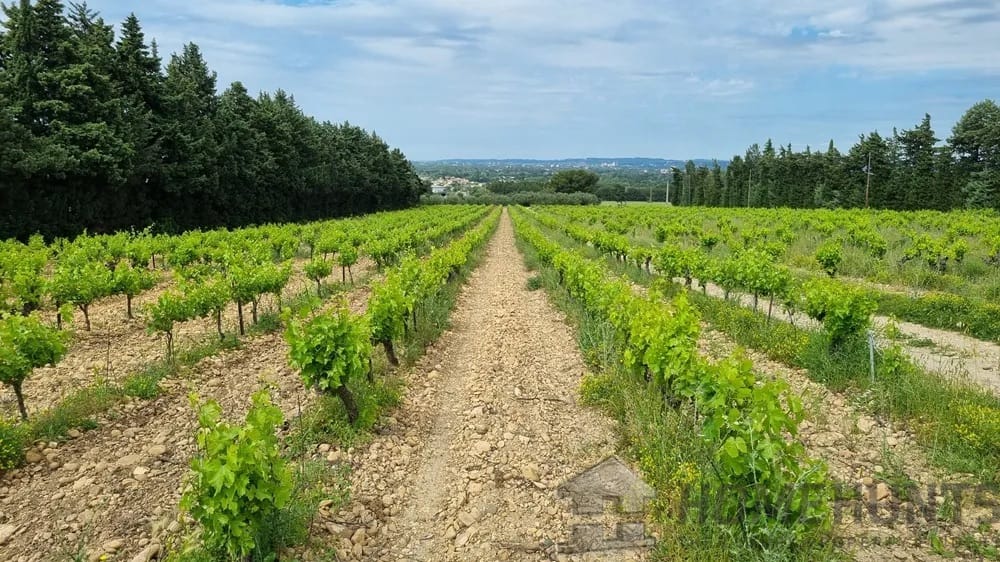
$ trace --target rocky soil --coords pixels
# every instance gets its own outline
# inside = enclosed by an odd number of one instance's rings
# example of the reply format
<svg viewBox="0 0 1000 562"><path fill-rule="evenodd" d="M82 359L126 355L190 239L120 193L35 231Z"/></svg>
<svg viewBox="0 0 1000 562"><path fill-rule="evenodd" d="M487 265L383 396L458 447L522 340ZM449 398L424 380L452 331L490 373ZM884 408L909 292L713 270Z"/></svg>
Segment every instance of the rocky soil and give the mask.
<svg viewBox="0 0 1000 562"><path fill-rule="evenodd" d="M507 560L546 560L549 555L537 551L539 540L567 541L573 524L582 522L566 499L558 498L557 486L615 452L613 423L576 401L583 365L573 333L542 291L531 292L525 287L529 276L516 249L510 220L505 215L483 261L459 296L451 327L407 376L410 389L398 413L368 448L346 456L352 467L352 505L328 518L327 529L340 536L339 555L353 559L398 561ZM641 560L645 553L639 550L571 555L551 553L558 560Z"/></svg>
<svg viewBox="0 0 1000 562"><path fill-rule="evenodd" d="M165 539L182 528L176 510L183 487L183 480L195 451L196 413L189 400L189 393L196 392L202 400L215 399L228 417L242 417L248 408L251 394L263 385L270 386L274 401L289 420L314 399L287 362L287 345L280 334L267 334L246 339L241 348L207 357L179 377L162 382L165 393L152 401L131 401L101 416L99 429L73 434L67 443L41 443L28 454L30 465L0 476L0 561L70 560L72 555L81 554L88 560L108 559L144 562L161 555ZM346 302L355 313L365 310L369 290L361 285L349 294Z"/></svg>
<svg viewBox="0 0 1000 562"><path fill-rule="evenodd" d="M600 516L576 515L569 499L559 497L557 486L615 452L615 435L612 422L575 401L583 366L572 331L541 291L531 292L525 287L529 276L515 247L510 219L505 216L482 264L459 296L452 327L404 377L408 384L405 402L394 416L386 418L368 444L344 451L325 443L315 449L333 465L351 465L352 502L343 509L332 511L334 502L324 502L313 530L318 545L332 547L341 559L387 560L644 560L643 549L589 554L559 554L559 543L567 543L574 523L602 523L612 536L619 519L612 511ZM204 359L181 377L164 382L167 392L155 400L129 402L103 416L98 430L73 434L66 443L41 443L30 452L31 464L0 478L0 559L21 562L70 558L146 561L161 557L171 538L184 530L176 509L195 446L196 416L188 401L188 391L219 401L228 416L242 416L256 387L270 385L274 399L290 419L313 398L287 364L286 346L278 334L249 338L243 348ZM351 294L351 309L364 309L368 291L361 288Z"/></svg>
<svg viewBox="0 0 1000 562"><path fill-rule="evenodd" d="M864 411L863 407L811 380L804 371L787 367L751 350L748 354L758 372L766 377L787 382L792 393L801 399L806 415L798 436L811 456L825 461L831 475L844 490L838 502L836 532L845 550L861 561L904 560L945 560L932 551L929 538L932 534L941 538L941 545L952 553L952 558L977 560L976 554L958 544L965 536L985 545L1000 545L1000 521L993 519L990 506L978 505L975 498L976 481L969 475L948 474L931 467L912 433L889 420L875 418ZM700 347L707 357L722 358L737 347L726 335L703 327ZM955 496L950 486L962 490L958 521L949 506ZM999 501L994 496L980 503Z"/></svg>
<svg viewBox="0 0 1000 562"><path fill-rule="evenodd" d="M346 450L322 443L313 451L331 464L350 468L351 501L342 508L326 500L312 529L316 547L305 553L307 559L328 548L341 560L409 561L514 560L645 560L649 553L641 548L581 553L567 552L575 524L598 523L612 536L616 525L636 519L610 510L601 515L581 515L559 491L560 485L616 452L614 423L577 401L584 366L573 331L541 291L527 290L528 273L516 248L510 218L505 214L482 262L458 297L450 328L411 369L398 373L408 386L402 406L382 421L368 443ZM206 358L179 377L164 382L165 394L151 401L131 401L105 414L97 430L73 434L66 443L41 443L29 453L30 465L0 477L0 560L22 562L82 558L147 562L162 556L170 538L184 531L176 509L192 454L197 420L188 398L189 391L218 401L228 416L242 416L254 390L266 384L287 418L292 418L314 398L287 364L287 346L278 334L248 338L242 348ZM972 482L969 477L937 473L905 429L863 413L865 408L809 380L805 374L751 353L755 366L764 376L784 379L804 403L807 416L799 436L811 455L825 460L834 479L860 492L842 503L836 532L846 551L859 560L935 560L928 537L941 536L941 546L963 559L976 557L959 539L1000 543L1000 523L976 524L986 514L968 494L960 505L962 519L956 523L940 485ZM108 328L119 303L109 303L95 314L95 325L118 334L111 363L127 364L133 347L136 361L151 356L130 328ZM736 346L723 334L705 329L700 345L707 356L722 357ZM369 291L360 286L348 295L352 311L364 310ZM92 358L81 354L85 375L88 361L107 360L95 343ZM918 511L919 503L935 502L932 511ZM34 388L43 397L60 389ZM917 486L906 495L905 480Z"/></svg>
<svg viewBox="0 0 1000 562"><path fill-rule="evenodd" d="M165 342L159 334L148 334L143 320L144 308L156 302L161 294L174 284L168 273L166 278L155 287L135 297L132 304L135 319L129 321L126 316L126 300L124 296L109 297L94 303L89 311L93 330L86 331L82 312L74 310L74 333L67 354L57 365L39 368L24 383L25 401L30 412L37 412L51 407L76 389L93 383L99 378L115 383L140 370L151 362L165 355ZM179 349L217 337L214 317L179 323L175 329L175 348ZM316 286L302 274L303 260L298 260L291 278L283 294L286 298ZM7 386L0 388L0 415L16 416L17 408L13 393ZM223 326L226 333L237 333L238 328L236 305L229 305L223 315ZM277 306L270 295L264 295L260 307L261 314ZM246 326L250 326L250 311L248 306L244 312ZM55 311L47 311L46 316L54 316Z"/></svg>

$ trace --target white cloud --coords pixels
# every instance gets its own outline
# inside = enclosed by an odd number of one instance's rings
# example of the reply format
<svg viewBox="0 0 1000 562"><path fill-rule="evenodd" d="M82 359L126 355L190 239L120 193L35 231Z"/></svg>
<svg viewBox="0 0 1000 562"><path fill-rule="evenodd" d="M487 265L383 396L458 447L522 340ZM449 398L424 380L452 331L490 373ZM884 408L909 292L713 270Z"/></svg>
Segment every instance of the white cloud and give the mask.
<svg viewBox="0 0 1000 562"><path fill-rule="evenodd" d="M221 90L229 80L243 80L250 89L283 87L295 93L303 108L323 119L349 119L417 144L433 134L456 135L452 130L487 122L493 128L582 126L605 115L604 129L629 119L638 127L684 123L703 114L706 122L744 102L746 113L801 75L825 71L850 81L872 76L907 77L938 71L1000 77L1000 8L994 0L974 0L706 0L699 3L653 0L348 0L286 4L273 0L147 0L139 7L121 0L91 0L91 6L116 21L135 8L149 36L158 38L163 56L190 40L200 43L212 68L219 71ZM657 114L653 120L638 108Z"/></svg>

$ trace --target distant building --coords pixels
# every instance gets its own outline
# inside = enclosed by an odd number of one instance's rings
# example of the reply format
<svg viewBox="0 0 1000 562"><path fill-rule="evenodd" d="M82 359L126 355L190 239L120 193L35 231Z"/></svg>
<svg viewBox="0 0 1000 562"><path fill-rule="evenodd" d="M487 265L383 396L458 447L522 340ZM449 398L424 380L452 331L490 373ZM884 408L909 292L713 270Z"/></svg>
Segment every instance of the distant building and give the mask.
<svg viewBox="0 0 1000 562"><path fill-rule="evenodd" d="M432 194L443 195L447 194L447 187L443 185L432 185L431 190Z"/></svg>

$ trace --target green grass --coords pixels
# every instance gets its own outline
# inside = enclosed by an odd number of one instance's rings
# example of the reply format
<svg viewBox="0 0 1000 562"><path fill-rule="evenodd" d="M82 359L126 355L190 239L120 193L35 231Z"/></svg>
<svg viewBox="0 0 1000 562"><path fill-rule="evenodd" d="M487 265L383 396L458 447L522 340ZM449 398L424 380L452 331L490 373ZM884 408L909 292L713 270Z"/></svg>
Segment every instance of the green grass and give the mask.
<svg viewBox="0 0 1000 562"><path fill-rule="evenodd" d="M359 419L353 426L348 420L345 409L339 399L333 396L320 396L316 403L292 421L292 429L286 440L286 445L291 456L296 457L301 456L318 444L335 444L345 448L356 446L370 437L369 431L374 427L382 413L398 405L401 399L403 389L398 379L386 377L384 372L379 372L372 383L364 379L349 381L348 385L354 395L359 411Z"/></svg>
<svg viewBox="0 0 1000 562"><path fill-rule="evenodd" d="M945 293L929 293L917 296L877 291L871 291L872 296L876 298L879 313L930 327L966 333L979 339L993 342L1000 340L1000 305L993 302Z"/></svg>
<svg viewBox="0 0 1000 562"><path fill-rule="evenodd" d="M98 427L94 417L105 412L121 398L121 389L104 381L98 381L92 385L79 389L63 399L58 406L40 413L30 420L29 424L32 440L58 441L64 439L69 429L78 429L89 430Z"/></svg>
<svg viewBox="0 0 1000 562"><path fill-rule="evenodd" d="M703 561L786 560L819 561L840 559L827 537L797 537L794 541L777 529L769 545L748 544L738 524L713 519L715 499L703 496L696 499L700 474L710 474L711 451L696 431L696 413L689 408L672 408L665 405L661 394L639 377L627 371L621 364L622 347L608 321L590 315L559 286L557 273L541 266L533 249L519 240L518 244L529 268L533 269L556 306L564 311L576 331L579 347L592 373L585 376L580 389L583 401L604 411L617 421L620 453L641 467L645 480L657 491L657 498L649 514L661 535L654 556L660 560L699 560Z"/></svg>
<svg viewBox="0 0 1000 562"><path fill-rule="evenodd" d="M684 290L704 321L713 328L726 334L737 344L763 353L771 359L792 367L804 369L810 378L837 392L843 393L870 412L897 420L909 426L934 464L951 472L968 473L994 488L1000 487L1000 399L986 391L968 383L948 379L923 369L904 356L898 348L884 349L877 355L875 382L871 381L867 342L860 338L846 342L838 349L832 351L828 337L823 331L806 329L775 319L767 320L766 311L755 312L732 301L705 295L697 290L688 290L673 283L664 282L632 265L604 257L600 253L542 225L534 224L551 239L565 246L579 249L591 258L604 260L610 269L642 285L656 285L668 298Z"/></svg>

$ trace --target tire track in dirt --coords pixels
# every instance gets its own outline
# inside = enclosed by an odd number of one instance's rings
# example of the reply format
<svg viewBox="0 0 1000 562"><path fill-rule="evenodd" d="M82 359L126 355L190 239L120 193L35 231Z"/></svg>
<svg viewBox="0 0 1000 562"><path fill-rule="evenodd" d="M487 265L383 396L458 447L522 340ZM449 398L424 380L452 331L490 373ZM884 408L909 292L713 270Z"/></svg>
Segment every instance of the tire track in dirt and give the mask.
<svg viewBox="0 0 1000 562"><path fill-rule="evenodd" d="M362 542L354 541L354 557L382 561L544 560L544 554L508 548L508 543L534 543L546 537L557 542L567 540L574 518L567 500L557 498L557 486L615 452L616 435L611 420L577 403L576 396L584 366L573 332L542 291L529 291L526 286L529 275L515 246L512 225L506 212L483 260L459 296L450 329L408 375L409 388L403 405L386 430L367 449L353 453L352 493L355 501L338 514L341 523L362 531ZM644 559L644 552L619 551L572 557L576 560L617 560ZM341 553L346 555L353 543L344 537Z"/></svg>

